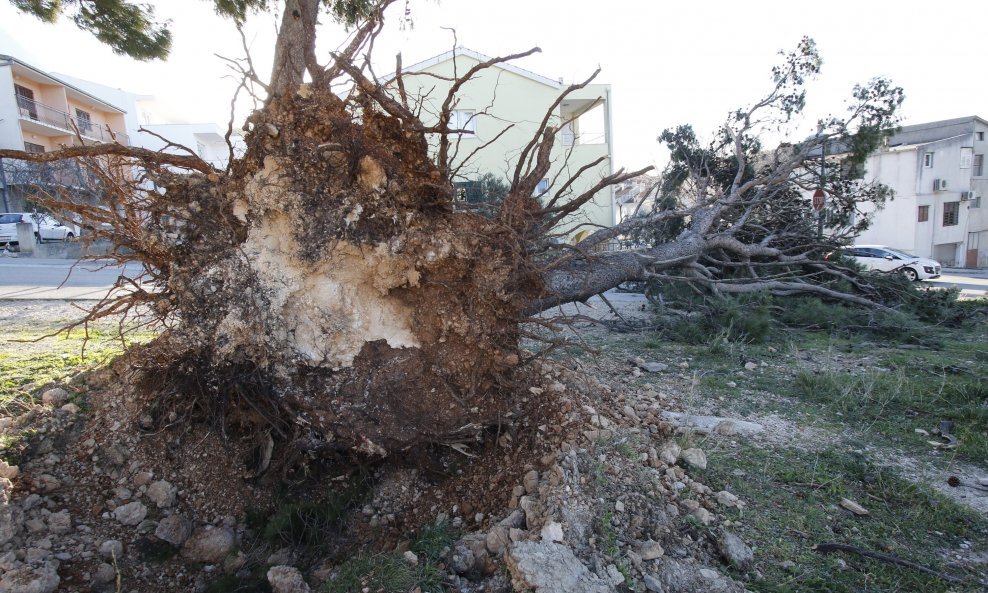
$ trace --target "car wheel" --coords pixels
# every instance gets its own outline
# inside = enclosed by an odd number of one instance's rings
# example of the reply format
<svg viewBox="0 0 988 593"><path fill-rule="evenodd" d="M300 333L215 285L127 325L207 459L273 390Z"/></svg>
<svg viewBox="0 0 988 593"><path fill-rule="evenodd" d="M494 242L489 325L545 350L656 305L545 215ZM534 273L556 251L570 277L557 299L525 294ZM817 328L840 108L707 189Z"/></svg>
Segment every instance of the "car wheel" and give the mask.
<svg viewBox="0 0 988 593"><path fill-rule="evenodd" d="M67 241L72 241L75 237L73 233L72 232L68 232L66 235L64 240Z"/></svg>
<svg viewBox="0 0 988 593"><path fill-rule="evenodd" d="M918 280L918 274L914 269L910 268L903 269L903 273L908 280L914 282Z"/></svg>

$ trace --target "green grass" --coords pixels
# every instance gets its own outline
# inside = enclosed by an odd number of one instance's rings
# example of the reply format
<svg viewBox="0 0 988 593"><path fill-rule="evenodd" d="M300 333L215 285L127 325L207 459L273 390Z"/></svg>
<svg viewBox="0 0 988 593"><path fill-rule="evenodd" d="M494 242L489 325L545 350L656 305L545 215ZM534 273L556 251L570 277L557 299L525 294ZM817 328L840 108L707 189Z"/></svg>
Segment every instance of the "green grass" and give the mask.
<svg viewBox="0 0 988 593"><path fill-rule="evenodd" d="M909 483L850 451L837 449L814 453L785 449L764 449L744 444L737 449L719 453L717 462L703 471L696 470L697 477L715 490L728 489L748 504L743 510L722 510L740 526L733 528L755 549L755 567L765 578L747 582L749 588L763 592L799 591L837 593L867 592L914 592L978 591L973 572L966 575L943 564L943 553L958 550L961 542L984 542L988 532L988 519L961 507L929 489ZM812 551L812 545L827 542L842 543L903 558L946 573L969 578L966 585L952 585L915 570L850 555L822 555ZM843 497L852 499L871 511L867 517L858 517L838 506ZM784 559L795 563L795 569L787 570L779 565Z"/></svg>
<svg viewBox="0 0 988 593"><path fill-rule="evenodd" d="M40 385L62 380L80 371L105 364L123 352L125 345L120 340L117 332L109 329L90 329L89 342L85 342L85 334L79 330L34 342L46 335L49 331L24 331L6 337L6 342L0 345L0 410L24 398L23 387L30 384ZM155 335L150 332L139 332L128 336L127 344L149 341Z"/></svg>
<svg viewBox="0 0 988 593"><path fill-rule="evenodd" d="M819 412L864 432L873 432L887 442L910 448L920 447L930 451L928 440L936 440L916 433L916 428L932 432L944 419L955 423L954 433L959 441L956 451L959 458L988 466L988 375L978 366L964 367L932 361L921 356L913 356L899 364L891 364L889 370L873 370L854 375L835 372L820 373L800 372L795 375L790 394L802 401L815 404Z"/></svg>
<svg viewBox="0 0 988 593"><path fill-rule="evenodd" d="M322 590L327 593L359 593L366 591L373 593L398 593L411 591L417 587L424 593L441 593L444 589L442 584L444 572L439 565L442 555L446 553L459 535L446 520L423 528L409 547L418 557L418 563L414 566L408 563L399 551L376 554L360 554L346 561L338 567L332 579L325 584Z"/></svg>

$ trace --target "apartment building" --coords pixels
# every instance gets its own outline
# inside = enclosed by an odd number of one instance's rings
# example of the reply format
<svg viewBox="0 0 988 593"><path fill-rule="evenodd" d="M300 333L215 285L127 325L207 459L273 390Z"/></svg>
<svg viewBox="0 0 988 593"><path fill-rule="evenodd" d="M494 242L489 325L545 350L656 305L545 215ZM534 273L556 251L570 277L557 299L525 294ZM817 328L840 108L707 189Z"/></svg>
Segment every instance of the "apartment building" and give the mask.
<svg viewBox="0 0 988 593"><path fill-rule="evenodd" d="M110 142L130 145L124 120L125 111L117 106L11 56L0 55L0 147L38 153L52 151L64 146ZM4 211L25 210L28 186L55 184L85 193L89 180L87 172L74 163L38 164L19 161L2 163L0 167L0 195Z"/></svg>
<svg viewBox="0 0 988 593"><path fill-rule="evenodd" d="M971 267L988 267L988 205L983 202L988 193L988 177L985 170L985 154L988 150L988 121L976 116L971 116L902 127L881 150L867 159L865 178L878 181L894 189L894 198L874 214L873 224L857 240L863 244L883 244L937 260L946 266Z"/></svg>
<svg viewBox="0 0 988 593"><path fill-rule="evenodd" d="M461 131L451 137L454 168L459 170L453 182L467 191L483 174L492 174L506 182L511 178L518 155L531 139L544 116L567 85L560 79L552 79L508 63L500 63L482 71L459 89L450 127ZM611 87L605 84L590 84L568 96L551 114L550 124L561 128L551 155L552 167L535 191L553 196L568 179L583 167L593 164L577 181L564 190L564 195L574 197L593 187L601 178L613 172L613 157L611 123ZM457 75L462 75L475 65L490 60L489 56L463 47L459 47L403 69L402 79L406 94L413 102L422 104L421 117L428 126L437 122L439 110ZM615 204L613 188L606 188L565 221L565 229L572 240L578 240L601 226L611 226L617 222L620 211Z"/></svg>

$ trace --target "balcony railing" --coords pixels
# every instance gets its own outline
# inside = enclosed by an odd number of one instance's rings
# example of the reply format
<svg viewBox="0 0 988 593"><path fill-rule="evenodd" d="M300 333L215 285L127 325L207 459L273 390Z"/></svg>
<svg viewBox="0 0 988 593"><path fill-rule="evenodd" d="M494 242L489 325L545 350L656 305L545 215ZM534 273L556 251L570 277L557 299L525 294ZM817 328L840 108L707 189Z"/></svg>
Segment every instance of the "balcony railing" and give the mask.
<svg viewBox="0 0 988 593"><path fill-rule="evenodd" d="M74 135L77 128L81 136L101 142L115 142L125 145L130 145L126 134L115 130L112 135L108 129L95 125L87 119L73 118L69 114L31 99L18 95L16 99L21 119L37 122L63 130Z"/></svg>

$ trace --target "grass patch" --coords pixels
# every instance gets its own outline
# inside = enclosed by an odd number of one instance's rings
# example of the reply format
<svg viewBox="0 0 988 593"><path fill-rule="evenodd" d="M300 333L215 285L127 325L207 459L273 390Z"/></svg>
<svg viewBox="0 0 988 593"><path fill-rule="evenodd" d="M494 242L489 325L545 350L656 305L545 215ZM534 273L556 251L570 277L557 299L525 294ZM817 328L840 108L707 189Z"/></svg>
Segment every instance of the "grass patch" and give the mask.
<svg viewBox="0 0 988 593"><path fill-rule="evenodd" d="M854 375L831 372L816 374L803 371L796 374L791 393L803 401L816 403L820 410L864 432L873 431L896 443L919 445L929 451L928 438L916 433L916 429L931 431L939 426L941 420L953 421L959 442L956 451L959 457L984 465L988 462L988 377L979 371L942 367L925 367L914 359L913 364L900 366L889 371L872 371Z"/></svg>
<svg viewBox="0 0 988 593"><path fill-rule="evenodd" d="M414 566L408 563L400 553L392 552L370 555L360 554L340 565L332 579L325 584L322 590L327 593L356 593L366 591L370 593L386 593L411 591L417 587L424 592L440 593L443 589L444 572L439 565L442 556L448 552L458 535L447 520L424 527L410 546L410 550L418 556L418 563Z"/></svg>
<svg viewBox="0 0 988 593"><path fill-rule="evenodd" d="M129 335L124 343L120 341L118 331L106 329L90 329L88 343L83 332L79 330L33 342L44 337L49 331L24 331L9 337L0 354L0 410L23 399L25 395L22 389L27 385L60 381L78 372L105 364L120 354L131 344L149 341L156 335L151 332L139 332Z"/></svg>
<svg viewBox="0 0 988 593"><path fill-rule="evenodd" d="M976 542L984 542L988 533L988 520L956 504L928 488L909 483L852 452L838 449L815 453L784 449L764 449L744 444L731 454L718 455L719 462L697 473L699 478L715 490L728 489L747 503L745 510L728 512L740 523L734 529L754 547L756 567L765 578L746 583L753 590L765 592L799 591L837 593L867 591L898 592L921 591L925 593L979 590L973 569L966 575L956 567L944 565L945 554ZM842 543L903 558L955 576L968 576L967 585L949 585L933 576L905 568L849 555L821 555L812 551L811 545L826 542ZM843 497L859 502L871 512L867 517L858 517L838 506ZM787 559L796 565L788 570L779 564Z"/></svg>
<svg viewBox="0 0 988 593"><path fill-rule="evenodd" d="M326 542L328 533L335 532L348 510L362 497L366 490L362 480L358 480L355 484L342 488L338 491L327 494L323 500L311 502L288 502L281 505L267 521L263 530L263 538L276 545L317 547Z"/></svg>

